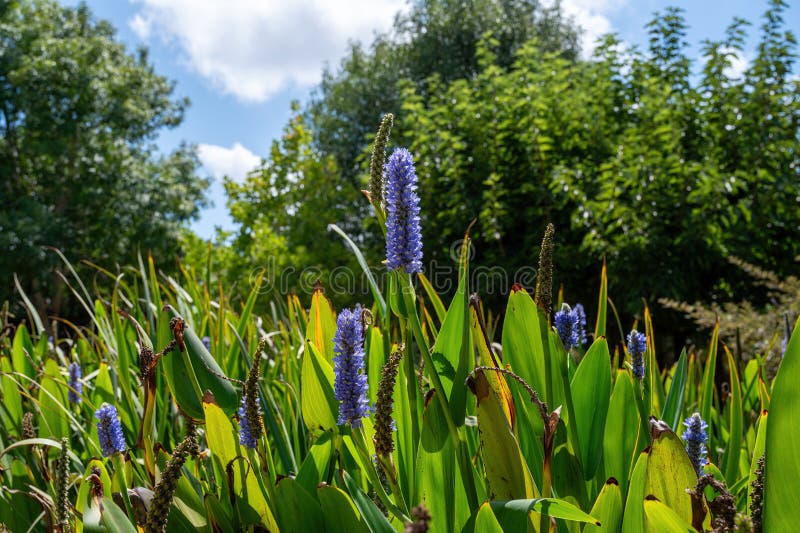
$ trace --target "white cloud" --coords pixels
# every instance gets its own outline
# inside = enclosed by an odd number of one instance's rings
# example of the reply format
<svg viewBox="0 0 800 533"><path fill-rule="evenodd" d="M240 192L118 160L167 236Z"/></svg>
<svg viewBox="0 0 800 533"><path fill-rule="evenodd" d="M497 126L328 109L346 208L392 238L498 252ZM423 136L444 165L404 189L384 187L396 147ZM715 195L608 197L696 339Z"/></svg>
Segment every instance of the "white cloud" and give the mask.
<svg viewBox="0 0 800 533"><path fill-rule="evenodd" d="M742 52L732 49L723 49L722 52L733 54L729 57L730 65L725 70L725 75L731 78L740 79L750 65L750 60Z"/></svg>
<svg viewBox="0 0 800 533"><path fill-rule="evenodd" d="M336 62L346 52L348 39L370 42L375 31L389 29L396 12L405 7L405 0L297 0L293 1L261 0L198 1L194 0L135 0L142 6L128 24L144 41L157 36L164 41L178 46L190 66L202 75L210 79L224 91L247 101L263 101L289 85L306 86L318 82L323 64Z"/></svg>
<svg viewBox="0 0 800 533"><path fill-rule="evenodd" d="M627 0L562 0L561 6L565 15L572 18L583 31L581 38L581 46L584 57L589 57L594 50L597 38L614 30L608 15L624 6ZM552 5L554 0L550 0L545 4Z"/></svg>
<svg viewBox="0 0 800 533"><path fill-rule="evenodd" d="M230 148L208 144L198 144L198 157L205 168L219 181L226 176L237 181L241 181L246 177L247 173L257 167L261 163L261 158L237 142Z"/></svg>

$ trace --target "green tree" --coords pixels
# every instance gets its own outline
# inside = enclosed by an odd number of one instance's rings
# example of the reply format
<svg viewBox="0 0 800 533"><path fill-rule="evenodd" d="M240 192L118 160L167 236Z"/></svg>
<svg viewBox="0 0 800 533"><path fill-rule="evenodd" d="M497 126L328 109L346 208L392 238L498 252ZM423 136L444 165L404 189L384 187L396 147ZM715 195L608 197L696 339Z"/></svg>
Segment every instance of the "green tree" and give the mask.
<svg viewBox="0 0 800 533"><path fill-rule="evenodd" d="M641 311L641 299L724 300L757 293L749 280L725 261L732 255L763 264L785 276L795 272L794 258L800 251L800 204L795 195L800 178L800 156L797 145L800 116L800 84L789 79L796 50L794 36L783 26L781 14L786 5L776 0L766 14L756 58L742 77L734 77L727 68L745 38L743 21L735 20L722 43L706 43L700 79L693 79L684 41L685 23L679 10L669 9L647 26L652 36L647 50L626 49L611 35L602 42L591 61L572 63L531 43L522 48L509 71L496 64L497 41L488 38L479 49L483 70L473 78L444 84L437 76L429 78L429 97L412 84L406 84L400 116L403 139L419 159L426 232L429 257L447 257L450 242L471 218L479 220L474 230L480 264L511 267L532 263L541 229L550 220L557 226L557 261L568 301L592 301L599 262L605 255L617 284L610 289L625 319ZM678 338L681 323L660 320Z"/></svg>
<svg viewBox="0 0 800 533"><path fill-rule="evenodd" d="M511 67L518 48L533 38L543 48L571 63L578 57L578 29L563 17L558 3L546 8L536 0L415 0L408 13L397 16L390 31L377 36L369 46L355 42L337 69L324 71L323 78L309 105L287 125L282 141L274 144L260 172L255 173L242 185L228 183L229 203L234 220L243 225L233 241L234 255L242 260L253 255L252 247L258 248L259 264L280 250L279 239L292 251L292 259L329 271L340 265L355 266L352 257L336 236L325 232L328 223L336 223L352 236L377 265L383 252L381 232L369 215L371 209L358 190L365 187L370 142L383 114L402 108L402 88L410 82L420 94L433 97L445 83L475 77L480 71L478 44L487 32L495 36L497 65L502 71ZM241 279L243 265L230 267L233 279ZM393 135L399 138L406 122L400 122ZM430 87L430 76L434 75L440 80ZM272 242L279 247L273 250L265 243ZM464 228L462 219L455 232Z"/></svg>
<svg viewBox="0 0 800 533"><path fill-rule="evenodd" d="M65 8L50 0L0 3L0 173L3 177L0 187L0 277L0 301L11 297L13 272L18 274L23 288L41 311L66 312L59 301L65 291L52 271L60 262L45 246L60 248L70 260L89 259L104 266L133 261L139 249L166 258L174 256L182 223L196 215L208 182L195 176L198 162L193 148L184 145L168 155L158 155L153 143L159 130L179 125L188 102L173 97L173 84L155 73L143 49L132 55L116 40L113 26L93 18L87 7Z"/></svg>

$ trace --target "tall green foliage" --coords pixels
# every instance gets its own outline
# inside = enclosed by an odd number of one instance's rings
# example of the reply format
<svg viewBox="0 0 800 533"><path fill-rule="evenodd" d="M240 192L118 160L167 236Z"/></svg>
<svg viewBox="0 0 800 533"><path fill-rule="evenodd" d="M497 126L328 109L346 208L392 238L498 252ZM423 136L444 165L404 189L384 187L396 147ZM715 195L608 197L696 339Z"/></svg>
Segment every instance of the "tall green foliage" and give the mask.
<svg viewBox="0 0 800 533"><path fill-rule="evenodd" d="M115 38L115 30L107 22L95 20L85 5L77 8L62 7L50 0L0 3L0 171L0 250L0 301L11 298L13 271L20 276L22 286L41 310L59 311L63 289L51 271L60 259L42 247L57 246L74 259L90 258L103 264L134 260L137 246L166 258L175 253L178 231L183 222L195 216L207 183L195 175L198 163L193 149L184 145L168 155L156 155L154 140L160 130L180 124L187 101L173 97L173 84L155 73L144 50L132 55Z"/></svg>

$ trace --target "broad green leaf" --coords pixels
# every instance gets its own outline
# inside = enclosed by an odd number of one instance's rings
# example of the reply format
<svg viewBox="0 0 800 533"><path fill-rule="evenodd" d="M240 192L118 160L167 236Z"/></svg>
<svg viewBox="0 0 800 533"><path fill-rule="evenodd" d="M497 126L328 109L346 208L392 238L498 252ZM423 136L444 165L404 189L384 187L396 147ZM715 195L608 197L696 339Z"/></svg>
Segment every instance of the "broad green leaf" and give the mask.
<svg viewBox="0 0 800 533"><path fill-rule="evenodd" d="M230 381L226 379L218 363L205 347L193 328L187 323L183 331L183 338L186 350L181 352L177 350L162 359L158 364L163 366L165 376L176 402L184 413L196 420L203 420L202 396L207 390L211 391L220 407L229 415L235 413L239 406L238 395Z"/></svg>
<svg viewBox="0 0 800 533"><path fill-rule="evenodd" d="M367 360L368 374L368 392L371 404L374 404L377 398L377 392L382 370L386 360L383 334L378 327L370 327L367 332L369 336L369 350Z"/></svg>
<svg viewBox="0 0 800 533"><path fill-rule="evenodd" d="M570 384L580 446L581 463L584 470L584 479L589 480L594 476L602 461L603 442L611 392L611 363L606 338L597 338L589 349L580 363Z"/></svg>
<svg viewBox="0 0 800 533"><path fill-rule="evenodd" d="M484 502L480 507L475 520L475 533L503 533L503 529L497 519L491 506L490 502Z"/></svg>
<svg viewBox="0 0 800 533"><path fill-rule="evenodd" d="M670 430L660 428L654 436L647 467L647 476L645 486L645 495L653 495L670 508L682 519L688 523L692 523L692 500L686 489L693 489L697 482L697 475L682 442L678 436Z"/></svg>
<svg viewBox="0 0 800 533"><path fill-rule="evenodd" d="M17 383L9 374L13 371L11 362L7 356L0 359L0 370L4 374L0 378L0 389L2 392L2 411L7 417L6 426L9 430L12 426L21 438L21 425L23 416L22 405L22 398Z"/></svg>
<svg viewBox="0 0 800 533"><path fill-rule="evenodd" d="M281 531L313 532L325 530L325 525L320 504L292 478L287 477L280 480L277 485L275 497L278 503L276 507L277 521Z"/></svg>
<svg viewBox="0 0 800 533"><path fill-rule="evenodd" d="M21 324L16 331L13 339L11 356L14 370L28 376L35 376L35 370L33 365L34 349L31 339L25 324Z"/></svg>
<svg viewBox="0 0 800 533"><path fill-rule="evenodd" d="M623 495L627 493L629 475L634 457L640 418L636 406L634 387L630 373L626 371L618 371L609 405L608 414L603 441L603 453L604 475L618 479Z"/></svg>
<svg viewBox="0 0 800 533"><path fill-rule="evenodd" d="M519 447L517 440L504 413L501 401L497 393L491 386L483 370L476 370L468 382L469 387L477 401L478 426L480 431L482 457L490 490L491 499L510 500L539 497L539 493Z"/></svg>
<svg viewBox="0 0 800 533"><path fill-rule="evenodd" d="M101 512L102 522L108 529L108 531L116 533L136 533L137 529L130 521L126 513L115 504L111 499L104 497L102 501L103 508Z"/></svg>
<svg viewBox="0 0 800 533"><path fill-rule="evenodd" d="M523 499L507 501L492 501L491 506L504 531L525 531L528 521L532 519L531 523L538 524L538 515L545 514L551 517L564 520L600 525L598 520L567 501L553 498L538 498L536 499Z"/></svg>
<svg viewBox="0 0 800 533"><path fill-rule="evenodd" d="M330 302L324 293L321 287L317 287L314 291L312 297L308 324L305 336L306 340L313 342L321 354L329 364L332 364L334 347L334 338L336 331L336 315Z"/></svg>
<svg viewBox="0 0 800 533"><path fill-rule="evenodd" d="M509 297L503 327L502 336L503 356L506 363L510 364L512 370L530 384L543 399L545 395L545 355L539 322L539 317L536 305L528 293L522 287L512 291Z"/></svg>
<svg viewBox="0 0 800 533"><path fill-rule="evenodd" d="M622 527L622 533L640 533L644 531L645 521L643 503L646 492L647 475L649 458L649 451L646 450L641 453L636 461L632 474L630 478L624 512Z"/></svg>
<svg viewBox="0 0 800 533"><path fill-rule="evenodd" d="M313 492L320 482L327 481L334 451L334 445L331 431L326 431L321 435L310 449L299 470L296 477L296 481L309 492Z"/></svg>
<svg viewBox="0 0 800 533"><path fill-rule="evenodd" d="M50 438L54 440L59 440L70 435L69 420L65 414L65 406L69 405L67 398L67 387L58 365L55 360L49 359L45 362L44 373L40 381L40 388L38 396L38 401L40 410L38 436L44 438Z"/></svg>
<svg viewBox="0 0 800 533"><path fill-rule="evenodd" d="M358 510L350 497L342 490L334 486L326 485L316 489L317 494L320 504L325 525L326 531L345 531L349 533L366 533L371 530L359 514Z"/></svg>
<svg viewBox="0 0 800 533"><path fill-rule="evenodd" d="M458 427L464 425L466 408L466 389L463 385L474 364L474 359L470 331L470 317L468 305L468 293L469 267L466 248L468 239L464 240L459 267L459 284L431 351L431 358L436 371L441 381L454 424Z"/></svg>
<svg viewBox="0 0 800 533"><path fill-rule="evenodd" d="M233 478L233 486L227 489L240 499L246 511L251 510L254 515L271 530L275 530L277 526L271 510L255 474L254 469L248 462L245 450L240 446L237 432L226 413L214 402L213 396L207 395L203 402L206 424L206 438L211 455L211 459L218 480L226 480L223 485L228 487L227 467L232 464Z"/></svg>
<svg viewBox="0 0 800 533"><path fill-rule="evenodd" d="M584 529L584 533L617 533L621 526L623 514L623 506L622 495L619 484L615 478L609 478L601 490L592 508L590 514L600 522L601 525L587 524Z"/></svg>
<svg viewBox="0 0 800 533"><path fill-rule="evenodd" d="M683 349L674 371L670 388L661 416L661 419L665 421L674 431L678 431L679 426L681 423L681 417L685 393L687 377L687 354L685 349Z"/></svg>
<svg viewBox="0 0 800 533"><path fill-rule="evenodd" d="M300 385L301 389L301 404L303 419L307 428L313 431L319 430L326 431L336 427L338 416L338 404L334 395L334 374L330 363L322 356L313 342L307 341L302 358L301 379Z"/></svg>
<svg viewBox="0 0 800 533"><path fill-rule="evenodd" d="M696 533L696 530L672 509L657 499L648 496L644 502L644 509L646 521L646 527L645 531L655 533Z"/></svg>
<svg viewBox="0 0 800 533"><path fill-rule="evenodd" d="M800 491L797 487L800 476L800 450L796 445L800 440L800 386L800 318L796 323L773 385L766 439L766 456L765 465L763 527L764 531L795 531L797 522L797 513L800 508Z"/></svg>

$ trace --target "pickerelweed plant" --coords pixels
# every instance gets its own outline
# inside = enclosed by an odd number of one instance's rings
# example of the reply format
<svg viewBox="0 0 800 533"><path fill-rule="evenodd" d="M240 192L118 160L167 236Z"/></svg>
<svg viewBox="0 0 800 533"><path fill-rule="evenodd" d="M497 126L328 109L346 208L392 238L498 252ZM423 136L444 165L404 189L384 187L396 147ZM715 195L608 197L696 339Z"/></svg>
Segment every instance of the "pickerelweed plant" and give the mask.
<svg viewBox="0 0 800 533"><path fill-rule="evenodd" d="M359 307L338 311L319 285L305 304L297 294L273 301L271 314L255 316L263 277L235 307L232 293L213 299L203 281L209 273L184 266L180 279L159 275L152 258L114 274L98 269L97 275L112 278L111 289L91 293L65 259L73 294L88 312L89 326L56 331L51 344L42 319L29 304L27 321L0 333L0 522L11 530L110 531L362 531L551 531L699 531L750 523L759 531L794 531L800 464L791 443L799 441L800 328L795 326L775 381L768 381L758 355L743 365L719 340L715 328L707 351L682 353L674 365L660 367L649 308L631 332L608 331L608 281L605 267L600 271L597 307L567 307L554 294L556 233L552 225L544 230L536 288L513 285L498 335L489 328L479 295L469 293L468 234L460 255L457 287L448 306L431 286L421 262L425 215L420 213L412 153L401 148L384 157L392 119L386 119L373 154L370 199L386 236L387 286L376 283L357 247L340 228L333 228L363 263L373 296ZM593 314L593 331L587 332L587 310Z"/></svg>

